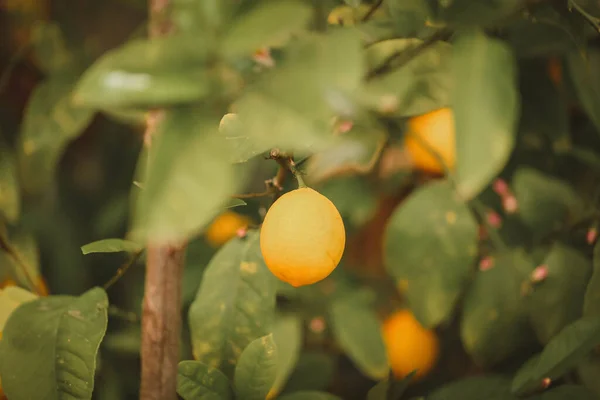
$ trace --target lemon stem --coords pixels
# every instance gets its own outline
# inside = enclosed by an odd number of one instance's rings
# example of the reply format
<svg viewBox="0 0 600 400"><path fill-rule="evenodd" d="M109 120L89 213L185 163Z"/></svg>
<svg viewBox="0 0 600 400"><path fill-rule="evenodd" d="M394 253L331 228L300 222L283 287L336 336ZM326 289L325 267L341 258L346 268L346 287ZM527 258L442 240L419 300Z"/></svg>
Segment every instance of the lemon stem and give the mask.
<svg viewBox="0 0 600 400"><path fill-rule="evenodd" d="M306 188L307 186L302 177L302 175L297 169L293 160L290 160L288 166L289 164L289 169L292 173L296 179L300 188Z"/></svg>

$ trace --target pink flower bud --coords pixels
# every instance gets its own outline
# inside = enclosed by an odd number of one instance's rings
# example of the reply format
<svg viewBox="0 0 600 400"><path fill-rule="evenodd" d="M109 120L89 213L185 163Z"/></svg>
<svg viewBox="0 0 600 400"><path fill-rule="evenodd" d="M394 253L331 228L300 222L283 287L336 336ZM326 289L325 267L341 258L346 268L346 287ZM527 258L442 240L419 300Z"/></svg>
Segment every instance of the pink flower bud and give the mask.
<svg viewBox="0 0 600 400"><path fill-rule="evenodd" d="M325 321L323 317L316 317L311 320L309 324L309 329L314 333L318 333L316 334L322 333L325 329L326 325Z"/></svg>
<svg viewBox="0 0 600 400"><path fill-rule="evenodd" d="M240 227L236 232L236 234L238 238L242 238L246 237L247 233L247 227Z"/></svg>
<svg viewBox="0 0 600 400"><path fill-rule="evenodd" d="M343 121L339 123L337 130L340 133L345 133L351 130L353 126L353 122L351 121Z"/></svg>
<svg viewBox="0 0 600 400"><path fill-rule="evenodd" d="M493 266L493 260L492 258L488 256L481 259L479 265L479 270L481 271L485 271L491 269Z"/></svg>
<svg viewBox="0 0 600 400"><path fill-rule="evenodd" d="M587 233L586 238L587 243L591 245L592 244L596 241L598 234L596 227L593 227L589 229Z"/></svg>
<svg viewBox="0 0 600 400"><path fill-rule="evenodd" d="M548 267L545 265L540 265L533 270L531 274L530 279L532 283L537 283L542 281L546 279L548 275Z"/></svg>
<svg viewBox="0 0 600 400"><path fill-rule="evenodd" d="M492 210L490 210L487 214L487 220L490 225L495 228L499 228L500 227L502 223L502 219L500 215L496 212Z"/></svg>
<svg viewBox="0 0 600 400"><path fill-rule="evenodd" d="M503 197L509 194L509 189L508 185L505 180L498 178L493 183L492 189L499 195Z"/></svg>
<svg viewBox="0 0 600 400"><path fill-rule="evenodd" d="M517 198L512 195L508 195L502 199L503 205L503 207L508 214L512 214L516 212L518 208Z"/></svg>
<svg viewBox="0 0 600 400"><path fill-rule="evenodd" d="M550 386L552 382L550 378L547 377L543 379L542 382L541 387L542 385L542 389L546 389Z"/></svg>

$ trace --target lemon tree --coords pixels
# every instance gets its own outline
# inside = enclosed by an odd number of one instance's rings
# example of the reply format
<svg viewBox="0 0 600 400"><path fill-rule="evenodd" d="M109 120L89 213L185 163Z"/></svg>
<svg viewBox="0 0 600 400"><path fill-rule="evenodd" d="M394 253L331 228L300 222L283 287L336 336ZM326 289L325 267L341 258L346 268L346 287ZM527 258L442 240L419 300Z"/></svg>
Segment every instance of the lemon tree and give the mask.
<svg viewBox="0 0 600 400"><path fill-rule="evenodd" d="M0 400L61 399L227 400L600 399L600 64L600 7L597 0L496 0L117 0L107 1L0 1L0 366Z"/></svg>

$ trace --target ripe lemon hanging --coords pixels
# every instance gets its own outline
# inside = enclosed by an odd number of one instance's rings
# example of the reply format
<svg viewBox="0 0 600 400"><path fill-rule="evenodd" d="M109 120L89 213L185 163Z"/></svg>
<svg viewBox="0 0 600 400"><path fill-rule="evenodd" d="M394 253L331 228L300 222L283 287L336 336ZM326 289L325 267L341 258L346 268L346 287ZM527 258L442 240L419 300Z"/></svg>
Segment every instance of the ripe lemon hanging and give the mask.
<svg viewBox="0 0 600 400"><path fill-rule="evenodd" d="M397 378L400 379L404 377L414 370L417 370L413 380L419 380L430 372L435 365L438 357L439 349L438 339L435 333L422 327L409 310L401 310L391 315L384 323L382 329L384 339L386 346L391 368Z"/></svg>
<svg viewBox="0 0 600 400"><path fill-rule="evenodd" d="M299 188L283 195L271 206L266 215L261 229L260 240L260 246L266 265L276 277L296 287L315 283L327 277L336 267L341 259L345 245L345 231L342 219L334 204L327 198L314 190L309 188Z"/></svg>
<svg viewBox="0 0 600 400"><path fill-rule="evenodd" d="M239 229L242 228L247 227L251 221L248 217L239 214L232 211L226 211L218 216L207 229L205 233L206 240L214 247L219 247L234 237Z"/></svg>
<svg viewBox="0 0 600 400"><path fill-rule="evenodd" d="M443 108L419 116L413 117L409 120L408 127L409 132L405 135L404 144L407 151L412 158L413 164L416 168L433 173L443 173L444 169L438 160L431 152L431 150L435 151L441 158L446 166L450 169L454 169L456 152L455 145L455 129L453 111L449 108Z"/></svg>

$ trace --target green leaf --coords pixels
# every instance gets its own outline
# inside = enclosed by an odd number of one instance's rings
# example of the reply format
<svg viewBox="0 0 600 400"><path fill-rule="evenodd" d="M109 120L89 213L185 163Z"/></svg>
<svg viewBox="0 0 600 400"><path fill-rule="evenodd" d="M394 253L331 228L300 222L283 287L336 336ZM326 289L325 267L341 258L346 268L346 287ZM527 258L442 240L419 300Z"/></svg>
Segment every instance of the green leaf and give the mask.
<svg viewBox="0 0 600 400"><path fill-rule="evenodd" d="M342 399L334 395L326 392L312 391L300 391L289 394L285 395L279 398L281 400L340 400Z"/></svg>
<svg viewBox="0 0 600 400"><path fill-rule="evenodd" d="M596 394L597 398L600 397L600 382L597 377L600 376L600 356L596 355L593 355L580 364L577 369L579 381L584 385L591 390Z"/></svg>
<svg viewBox="0 0 600 400"><path fill-rule="evenodd" d="M581 317L584 300L584 295L592 269L591 264L583 254L572 248L559 244L555 244L544 261L543 266L547 268L547 278L536 284L529 298L529 313L533 328L539 340L543 343L547 343L566 326Z"/></svg>
<svg viewBox="0 0 600 400"><path fill-rule="evenodd" d="M7 320L14 310L22 304L31 301L36 300L38 296L22 288L14 286L11 286L0 290L0 332L2 332Z"/></svg>
<svg viewBox="0 0 600 400"><path fill-rule="evenodd" d="M252 341L269 333L275 306L275 283L272 275L264 263L260 250L258 232L249 231L246 238L234 238L222 247L212 259L206 270L196 297L189 310L189 319L194 358L212 367L219 368L228 376L232 376L234 368L244 348Z"/></svg>
<svg viewBox="0 0 600 400"><path fill-rule="evenodd" d="M302 345L302 321L297 315L283 315L276 319L273 329L273 335L277 349L277 375L269 393L279 393L283 388L297 363Z"/></svg>
<svg viewBox="0 0 600 400"><path fill-rule="evenodd" d="M385 380L380 382L368 391L367 400L399 400L410 385L412 379L416 373L416 369L400 380L395 380L393 377L393 373Z"/></svg>
<svg viewBox="0 0 600 400"><path fill-rule="evenodd" d="M593 257L593 271L585 292L583 311L583 316L600 316L600 242L597 242L594 248Z"/></svg>
<svg viewBox="0 0 600 400"><path fill-rule="evenodd" d="M307 163L306 170L307 178L312 184L335 177L360 174L365 175L372 171L377 162L387 140L387 134L382 130L375 127L353 127L351 131L342 134L340 138L336 143L320 152L311 156Z"/></svg>
<svg viewBox="0 0 600 400"><path fill-rule="evenodd" d="M140 157L138 168L139 181L144 181L144 190L133 189L139 192L135 205L132 238L141 243L147 238L159 240L182 240L199 231L231 200L229 196L238 190L239 183L244 179L244 175L234 169L227 159L225 146L217 131L217 123L196 109L187 107L171 109L159 124L155 133L153 146L149 153Z"/></svg>
<svg viewBox="0 0 600 400"><path fill-rule="evenodd" d="M544 392L536 396L527 397L531 400L569 400L573 399L582 400L597 400L598 398L596 394L587 388L583 386L576 385L570 384L565 384Z"/></svg>
<svg viewBox="0 0 600 400"><path fill-rule="evenodd" d="M41 275L40 270L39 249L35 237L30 233L23 230L19 230L10 237L10 243L27 270L27 274L33 279L36 284L39 282ZM23 267L16 262L14 258L2 250L0 250L0 265L9 266L15 279L24 286L30 286L30 279L26 275Z"/></svg>
<svg viewBox="0 0 600 400"><path fill-rule="evenodd" d="M457 399L466 400L517 400L517 397L512 396L510 392L510 380L501 376L491 375L483 376L469 377L449 384L433 392L426 400L453 400Z"/></svg>
<svg viewBox="0 0 600 400"><path fill-rule="evenodd" d="M220 47L225 57L232 58L251 55L255 51L263 47L270 47L286 41L292 35L303 30L312 16L312 9L307 5L297 0L282 0L284 1L260 3L233 23L222 39L223 41Z"/></svg>
<svg viewBox="0 0 600 400"><path fill-rule="evenodd" d="M210 81L204 65L206 58L206 44L197 37L174 35L169 37L150 40L133 40L105 54L87 69L76 86L73 100L77 105L100 109L108 108L146 107L192 102L201 99L210 93Z"/></svg>
<svg viewBox="0 0 600 400"><path fill-rule="evenodd" d="M238 143L244 143L243 137L249 137L248 142L244 146L249 154L257 154L274 147L287 151L294 150L298 151L319 150L329 145L333 140L330 125L331 118L338 113L353 113L353 107L348 104L347 97L359 87L363 72L361 44L356 31L342 30L327 34L313 34L304 36L288 46L284 57L277 67L262 75L255 84L249 86L243 96L234 104L243 132L230 133Z"/></svg>
<svg viewBox="0 0 600 400"><path fill-rule="evenodd" d="M233 398L233 392L228 379L222 372L215 368L210 367L200 362L199 361L181 361L178 366L177 387L177 393L185 400L229 400Z"/></svg>
<svg viewBox="0 0 600 400"><path fill-rule="evenodd" d="M519 100L517 92L516 71L515 60L509 48L500 41L488 38L481 32L474 30L459 35L455 41L453 57L453 74L456 89L453 94L454 117L456 129L456 176L457 190L467 199L477 196L504 167L512 151L519 113Z"/></svg>
<svg viewBox="0 0 600 400"><path fill-rule="evenodd" d="M412 58L400 67L394 69L390 72L375 77L368 81L361 100L381 112L387 114L391 113L396 116L404 117L422 114L450 105L453 85L451 68L452 58L452 46L447 43L438 42ZM398 52L411 54L415 47L421 45L424 41L417 39L392 39L380 42L368 48L366 52L367 61L371 71L380 67L387 58Z"/></svg>
<svg viewBox="0 0 600 400"><path fill-rule="evenodd" d="M94 386L94 378L98 348L106 330L108 301L106 293L101 288L93 288L79 297L65 296L50 296L23 304L11 315L5 327L0 345L0 372L3 388L10 400L47 399L91 399Z"/></svg>
<svg viewBox="0 0 600 400"><path fill-rule="evenodd" d="M325 390L331 384L336 367L336 360L330 355L320 352L307 352L302 354L298 360L296 367L290 376L286 385L282 393L288 393L307 390L312 391Z"/></svg>
<svg viewBox="0 0 600 400"><path fill-rule="evenodd" d="M333 333L339 346L343 349L359 370L368 377L377 380L383 379L388 375L389 367L386 349L381 330L381 323L371 305L360 292L356 292L336 299L331 303L330 314Z"/></svg>
<svg viewBox="0 0 600 400"><path fill-rule="evenodd" d="M512 185L518 205L520 217L538 238L562 226L569 217L574 217L580 213L583 208L583 203L579 196L568 184L528 167L522 167L517 170L513 176Z"/></svg>
<svg viewBox="0 0 600 400"><path fill-rule="evenodd" d="M246 205L248 204L244 201L243 200L234 198L235 199L231 199L224 207L225 208L233 208Z"/></svg>
<svg viewBox="0 0 600 400"><path fill-rule="evenodd" d="M105 239L93 242L85 245L81 247L82 252L84 255L92 253L101 253L124 252L128 252L133 253L141 251L143 248L143 246L135 242L127 240L114 238L115 239Z"/></svg>
<svg viewBox="0 0 600 400"><path fill-rule="evenodd" d="M493 258L493 267L487 270L478 271L474 281L466 295L463 308L461 324L461 338L467 352L480 364L491 365L504 360L531 342L531 332L528 319L527 308L522 292L522 285L527 281L534 266L524 253L520 251L515 251L500 254Z"/></svg>
<svg viewBox="0 0 600 400"><path fill-rule="evenodd" d="M187 32L211 38L215 38L216 34L229 22L239 2L235 0L204 0L200 2L187 0L172 0L170 16L180 32Z"/></svg>
<svg viewBox="0 0 600 400"><path fill-rule="evenodd" d="M432 16L436 24L444 23L453 26L485 26L509 16L515 12L522 3L518 0L489 1L475 2L468 0L455 0L449 3L445 3L434 0L426 0L431 10Z"/></svg>
<svg viewBox="0 0 600 400"><path fill-rule="evenodd" d="M50 75L63 72L73 64L73 56L67 48L63 34L59 25L55 22L37 21L31 31L31 38L36 58L36 64L40 66L43 71Z"/></svg>
<svg viewBox="0 0 600 400"><path fill-rule="evenodd" d="M458 299L470 277L477 252L478 227L469 209L458 197L450 183L446 181L439 181L424 186L412 193L392 215L386 229L384 247L385 262L388 270L394 279L407 281L406 295L412 311L419 322L426 328L435 326L449 319Z"/></svg>
<svg viewBox="0 0 600 400"><path fill-rule="evenodd" d="M583 58L580 52L573 52L567 56L567 62L571 79L576 92L583 107L596 128L596 131L600 133L600 51L596 50L590 48L587 53L587 59Z"/></svg>
<svg viewBox="0 0 600 400"><path fill-rule="evenodd" d="M15 223L20 215L21 205L15 160L11 152L5 147L0 144L0 221L4 217L8 222Z"/></svg>
<svg viewBox="0 0 600 400"><path fill-rule="evenodd" d="M48 79L37 86L33 92L26 107L18 140L18 160L21 182L25 190L32 192L39 192L52 182L55 170L63 151L70 141L77 137L87 126L91 121L94 113L90 110L79 108L71 100L72 82L59 75Z"/></svg>
<svg viewBox="0 0 600 400"><path fill-rule="evenodd" d="M261 400L265 399L277 376L277 348L272 333L263 337L256 339L249 344L240 355L235 369L234 378L235 393L238 398L250 400Z"/></svg>
<svg viewBox="0 0 600 400"><path fill-rule="evenodd" d="M596 316L579 319L566 327L546 345L541 354L535 356L518 371L512 382L511 391L518 395L524 394L539 388L545 378L556 380L579 364L600 342L600 318Z"/></svg>

